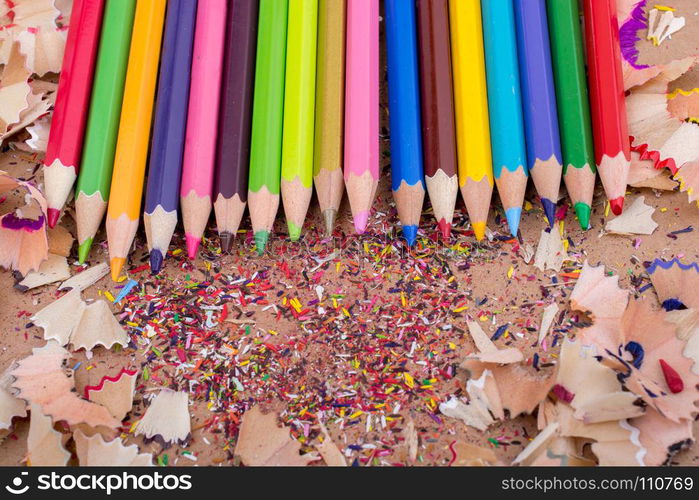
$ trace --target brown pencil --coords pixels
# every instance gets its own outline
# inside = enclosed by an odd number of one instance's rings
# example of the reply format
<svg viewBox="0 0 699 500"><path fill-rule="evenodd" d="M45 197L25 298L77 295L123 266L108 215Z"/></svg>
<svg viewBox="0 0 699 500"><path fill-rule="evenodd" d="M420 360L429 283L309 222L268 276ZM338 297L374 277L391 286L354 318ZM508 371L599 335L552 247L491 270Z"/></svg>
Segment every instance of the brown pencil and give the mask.
<svg viewBox="0 0 699 500"><path fill-rule="evenodd" d="M318 16L318 43L317 64L315 134L314 163L314 183L321 211L325 220L326 236L332 236L336 217L344 191L344 185L342 169L343 153L343 138L345 66L345 21L346 15L345 0L320 0Z"/></svg>
<svg viewBox="0 0 699 500"><path fill-rule="evenodd" d="M443 237L447 240L451 233L451 228L458 191L458 186L452 70L450 39L449 0L417 0L418 24L422 123L422 130L425 182L435 217Z"/></svg>

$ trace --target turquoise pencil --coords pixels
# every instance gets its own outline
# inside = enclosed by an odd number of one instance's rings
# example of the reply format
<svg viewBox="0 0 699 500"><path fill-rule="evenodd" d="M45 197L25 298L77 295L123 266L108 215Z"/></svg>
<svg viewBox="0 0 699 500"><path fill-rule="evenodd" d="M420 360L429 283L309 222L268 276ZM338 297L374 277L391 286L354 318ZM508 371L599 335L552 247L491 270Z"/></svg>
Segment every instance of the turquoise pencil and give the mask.
<svg viewBox="0 0 699 500"><path fill-rule="evenodd" d="M513 0L481 0L484 44L486 59L486 71L491 137L493 169L498 192L504 207L510 231L513 236L517 235L528 177L524 124L520 88L520 81Z"/></svg>

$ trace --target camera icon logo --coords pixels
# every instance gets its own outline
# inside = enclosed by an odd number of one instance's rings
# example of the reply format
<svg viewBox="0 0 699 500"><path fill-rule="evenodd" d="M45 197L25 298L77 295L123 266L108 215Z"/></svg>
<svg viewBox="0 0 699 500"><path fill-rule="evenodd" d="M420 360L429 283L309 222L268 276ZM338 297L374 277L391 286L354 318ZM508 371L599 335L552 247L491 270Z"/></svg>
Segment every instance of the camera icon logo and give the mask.
<svg viewBox="0 0 699 500"><path fill-rule="evenodd" d="M28 476L28 472L21 472L20 476L13 478L12 485L6 485L5 487L7 491L11 493L16 495L20 495L26 493L29 489L29 484L22 487L23 483L23 476Z"/></svg>

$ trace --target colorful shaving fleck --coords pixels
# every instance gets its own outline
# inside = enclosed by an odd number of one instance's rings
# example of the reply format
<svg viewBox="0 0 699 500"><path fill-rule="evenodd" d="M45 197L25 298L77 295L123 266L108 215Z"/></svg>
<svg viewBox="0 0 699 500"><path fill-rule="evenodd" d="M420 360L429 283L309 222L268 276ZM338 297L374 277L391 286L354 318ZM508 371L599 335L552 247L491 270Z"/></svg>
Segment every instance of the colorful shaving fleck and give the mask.
<svg viewBox="0 0 699 500"><path fill-rule="evenodd" d="M639 52L635 45L640 39L638 32L647 28L648 21L645 15L644 9L648 0L640 0L631 12L630 17L620 28L620 38L622 54L624 58L633 68L638 70L648 68L648 65L642 65L637 63Z"/></svg>

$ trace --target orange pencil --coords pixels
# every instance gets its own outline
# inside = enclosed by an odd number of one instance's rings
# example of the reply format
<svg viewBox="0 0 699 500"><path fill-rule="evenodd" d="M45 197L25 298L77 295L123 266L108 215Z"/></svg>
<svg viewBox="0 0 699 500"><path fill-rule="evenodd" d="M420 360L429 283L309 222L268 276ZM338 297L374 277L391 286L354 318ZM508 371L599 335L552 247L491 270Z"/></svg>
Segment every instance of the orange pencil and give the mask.
<svg viewBox="0 0 699 500"><path fill-rule="evenodd" d="M117 280L125 263L130 248L138 228L150 133L166 4L166 0L151 0L137 3L125 87L114 165L106 224L112 279Z"/></svg>

